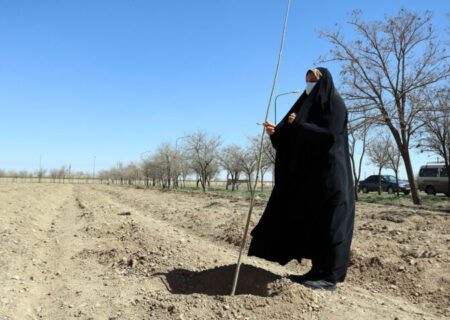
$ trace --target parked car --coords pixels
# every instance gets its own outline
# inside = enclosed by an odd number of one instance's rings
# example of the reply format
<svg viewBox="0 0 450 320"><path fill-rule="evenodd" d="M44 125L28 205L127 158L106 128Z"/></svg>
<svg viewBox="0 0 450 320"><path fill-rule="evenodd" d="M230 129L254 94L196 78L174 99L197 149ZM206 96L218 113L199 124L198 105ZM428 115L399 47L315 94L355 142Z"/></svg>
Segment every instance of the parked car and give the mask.
<svg viewBox="0 0 450 320"><path fill-rule="evenodd" d="M371 191L378 191L380 178L381 180L381 190L388 193L392 194L398 191L402 192L407 196L410 192L410 186L408 181L403 180L399 180L397 185L396 177L390 175L372 175L364 180L359 182L359 190L363 192L363 193L367 193Z"/></svg>
<svg viewBox="0 0 450 320"><path fill-rule="evenodd" d="M418 190L425 192L430 195L436 195L436 193L443 193L448 196L449 192L448 181L448 172L443 164L429 164L421 166L417 179Z"/></svg>

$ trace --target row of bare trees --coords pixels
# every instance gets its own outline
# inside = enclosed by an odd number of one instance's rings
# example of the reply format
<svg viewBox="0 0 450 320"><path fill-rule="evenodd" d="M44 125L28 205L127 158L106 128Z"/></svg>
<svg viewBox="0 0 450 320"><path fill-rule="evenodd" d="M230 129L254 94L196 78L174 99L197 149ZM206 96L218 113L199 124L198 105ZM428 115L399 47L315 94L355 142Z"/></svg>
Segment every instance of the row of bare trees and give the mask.
<svg viewBox="0 0 450 320"><path fill-rule="evenodd" d="M227 173L227 180L231 186L232 190L235 190L238 185L242 175L246 176L247 189L250 190L252 189L254 174L256 173L259 150L259 136L249 138L249 145L244 148L237 145L231 145L222 149L219 158L220 165ZM270 139L266 136L264 140L264 151L262 155L260 170L261 186L261 191L264 191L264 177L267 172L272 169L275 162L275 151L271 144Z"/></svg>
<svg viewBox="0 0 450 320"><path fill-rule="evenodd" d="M49 169L51 170L43 169L39 169L33 172L25 170L16 171L12 170L7 171L0 169L0 177L8 177L14 181L20 179L33 179L37 178L39 183L43 178L49 179L53 182L63 182L67 179L90 179L93 177L89 174L81 171L73 172L71 170L71 165L64 165L59 168Z"/></svg>
<svg viewBox="0 0 450 320"><path fill-rule="evenodd" d="M238 188L241 182L245 182L249 191L252 187L252 183L256 172L258 156L258 137L249 137L246 146L240 146L235 144L224 146L219 136L211 136L203 132L195 132L184 136L182 143L174 145L167 142L162 143L149 155L144 158L138 163L131 163L125 166L119 162L113 169L100 171L99 177L102 181L107 180L122 184L131 184L135 181L145 181L145 186L158 186L164 188L173 188L185 187L185 182L188 177L195 177L196 185L205 191L210 187L211 181L218 177L222 170L226 172L227 181L226 188L231 187L232 192ZM265 139L265 151L262 157L262 165L260 169L261 183L261 191L264 187L264 176L271 168L275 160L275 154L268 137Z"/></svg>

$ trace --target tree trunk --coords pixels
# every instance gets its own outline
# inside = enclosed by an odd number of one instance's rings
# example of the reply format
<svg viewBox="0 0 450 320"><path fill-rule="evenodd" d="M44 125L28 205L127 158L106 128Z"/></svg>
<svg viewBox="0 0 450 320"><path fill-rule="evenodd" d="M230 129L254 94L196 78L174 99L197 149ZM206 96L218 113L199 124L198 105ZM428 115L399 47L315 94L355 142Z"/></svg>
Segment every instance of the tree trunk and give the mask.
<svg viewBox="0 0 450 320"><path fill-rule="evenodd" d="M206 180L204 179L202 179L201 182L203 192L206 192Z"/></svg>
<svg viewBox="0 0 450 320"><path fill-rule="evenodd" d="M379 167L378 178L378 194L381 195L381 175L382 167Z"/></svg>
<svg viewBox="0 0 450 320"><path fill-rule="evenodd" d="M230 173L228 172L227 171L226 182L226 186L225 190L229 190L229 183L228 185ZM231 174L231 182L233 178L233 177Z"/></svg>
<svg viewBox="0 0 450 320"><path fill-rule="evenodd" d="M265 172L261 171L261 192L264 192L264 173Z"/></svg>
<svg viewBox="0 0 450 320"><path fill-rule="evenodd" d="M201 177L201 183L203 191L204 192L206 192L206 184L207 182L206 173L203 173Z"/></svg>
<svg viewBox="0 0 450 320"><path fill-rule="evenodd" d="M414 178L414 174L408 150L405 151L402 147L400 151L402 155L404 162L405 167L407 174L409 185L410 183L411 193L412 199L414 204L419 205L421 204L421 202L415 182Z"/></svg>

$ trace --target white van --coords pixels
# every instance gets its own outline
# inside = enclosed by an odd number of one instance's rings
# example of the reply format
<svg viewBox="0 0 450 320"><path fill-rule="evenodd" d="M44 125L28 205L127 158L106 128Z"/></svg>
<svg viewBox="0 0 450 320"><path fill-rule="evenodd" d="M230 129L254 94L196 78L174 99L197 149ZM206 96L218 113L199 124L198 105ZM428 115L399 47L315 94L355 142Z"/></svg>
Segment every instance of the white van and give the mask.
<svg viewBox="0 0 450 320"><path fill-rule="evenodd" d="M447 195L449 194L448 179L448 174L446 169L443 164L435 163L437 164L428 164L421 167L418 174L417 181L418 189L425 192L430 195L434 195L437 193L443 193Z"/></svg>

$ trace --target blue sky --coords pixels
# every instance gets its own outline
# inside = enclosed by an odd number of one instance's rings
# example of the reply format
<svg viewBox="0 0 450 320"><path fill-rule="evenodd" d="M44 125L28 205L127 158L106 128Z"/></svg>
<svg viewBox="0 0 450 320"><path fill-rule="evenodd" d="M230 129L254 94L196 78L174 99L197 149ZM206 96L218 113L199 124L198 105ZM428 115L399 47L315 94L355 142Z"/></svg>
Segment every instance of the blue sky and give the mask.
<svg viewBox="0 0 450 320"><path fill-rule="evenodd" d="M138 160L142 152L153 149L163 141L175 142L176 138L198 130L222 136L224 144L245 144L246 136L260 133L261 128L254 124L263 120L274 73L286 1L262 0L122 1L20 1L0 0L0 109L1 115L0 168L36 171L41 155L43 168L52 168L71 163L73 171L91 171L95 155L97 170L111 167L118 161L126 162ZM434 25L442 31L447 25L445 0L416 1L385 0L373 1L305 1L293 0L284 53L276 93L304 88L304 73L329 47L327 41L317 37L320 28L333 28L335 23L344 24L353 8L361 9L367 19L381 19L385 13L396 13L402 6L419 11L430 10L434 12ZM279 119L294 101L295 95L279 98ZM413 153L414 169L436 157L419 156ZM330 63L329 68L337 78L338 66ZM368 175L375 170L367 165L362 172Z"/></svg>

